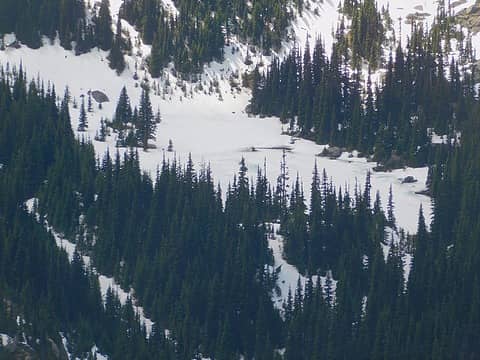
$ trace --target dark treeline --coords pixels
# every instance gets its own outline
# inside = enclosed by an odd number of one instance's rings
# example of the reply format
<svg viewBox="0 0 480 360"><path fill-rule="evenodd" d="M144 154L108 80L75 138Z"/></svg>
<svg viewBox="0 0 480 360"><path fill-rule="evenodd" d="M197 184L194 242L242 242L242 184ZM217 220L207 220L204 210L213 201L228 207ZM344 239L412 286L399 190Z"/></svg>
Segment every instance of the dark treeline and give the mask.
<svg viewBox="0 0 480 360"><path fill-rule="evenodd" d="M196 172L190 159L185 165L163 162L154 180L140 170L138 156L134 150L97 160L91 144L75 141L70 126L67 97L58 104L54 88L26 82L21 70L16 76L3 74L0 90L1 189L0 194L1 290L0 324L3 331L13 335L23 332L42 341L32 347L49 359L48 336L60 342L58 331L66 333L76 354L84 353L95 343L113 358L194 358L203 355L218 359L234 359L241 354L250 359L274 359L282 356L275 350L285 348L284 359L328 359L349 358L376 359L388 357L423 359L477 358L480 350L476 341L479 321L478 244L476 203L478 183L477 103L466 116L461 147L456 145L440 147L430 174L430 187L436 202L432 230L428 231L421 211L416 236L385 235L385 227L395 229L393 197L388 198L387 215L383 211L378 197L371 198L369 174L362 188L336 190L326 175L314 169L310 209L307 213L300 179L295 180L290 190L285 158L276 187L269 184L262 170L253 181L242 159L238 174L228 189L225 205L207 167ZM110 291L102 307L97 278L85 271L78 253L70 265L65 254L57 249L52 238L23 207L26 199L37 195L40 220L44 219L76 243L82 254L89 254L98 270L114 277L126 288L132 286L150 318L155 321L154 332L148 340L129 302L122 308ZM305 288L292 289L284 306L283 317L274 309L270 296L275 290L276 269L268 270L273 258L267 245L268 223L279 219L284 240L284 256L309 278ZM415 256L408 282L405 286L404 262L409 254ZM17 325L16 315L25 317L25 324ZM332 273L321 281L313 277ZM169 329L170 340L165 339L164 330Z"/></svg>
<svg viewBox="0 0 480 360"><path fill-rule="evenodd" d="M217 358L228 359L242 352L250 357L268 350L273 353L272 347L281 341L281 323L279 314L274 311L269 295L274 282L273 275L267 272L265 266L272 261L267 248L264 226L260 226L262 214L257 211L256 201L260 201L250 190L245 168L239 173L238 180L232 186L223 209L220 190L215 188L210 171L206 169L196 173L190 160L184 169L178 164L163 164L159 170L154 184L149 176L141 173L136 153L131 151L122 156L118 154L112 160L108 154L97 166L92 155L89 163L80 164L79 174L65 179L65 172L70 171L74 159L68 158L49 174L46 184L39 193L41 214L46 214L55 226L71 236L77 236L78 245L91 255L97 268L104 273L114 275L125 287L133 286L138 297L156 323L155 332L163 335L163 329L170 329L180 359L191 358L198 354L214 354ZM78 220L81 214L85 215L85 223Z"/></svg>
<svg viewBox="0 0 480 360"><path fill-rule="evenodd" d="M156 77L160 74L160 70L170 61L174 61L177 70L184 73L198 72L204 62L223 59L223 50L232 35L237 35L243 40L258 46L266 52L279 47L282 39L286 34L286 29L293 15L293 7L300 10L302 6L303 0L296 0L292 2L283 0L279 1L263 0L250 3L241 0L227 1L205 1L183 0L173 1L180 14L173 15L163 8L157 0L140 0L138 1L125 1L122 7L121 15L140 30L145 43L153 45L149 65L151 74Z"/></svg>
<svg viewBox="0 0 480 360"><path fill-rule="evenodd" d="M316 141L350 149L356 149L389 167L398 167L406 164L416 166L432 162L431 131L454 138L471 109L472 100L474 96L474 69L464 65L474 62L471 41L455 30L454 21L445 8L440 6L435 22L429 30L422 25L412 23L412 33L405 48L399 44L386 61L384 73L378 86L373 85L369 74L365 79L356 68L361 58L368 60L374 69L381 61L375 51L371 55L358 53L355 49L374 49L375 45L369 44L367 24L357 29L354 25L346 35L342 26L338 28L331 55L327 56L321 39L317 40L312 51L308 42L302 55L297 47L281 62L276 59L267 74L260 74L256 71L250 76L253 93L250 108L252 113L279 116L283 122L290 124L291 131L298 131L302 136ZM348 14L367 18L379 16L375 6L366 1L354 4L346 1L344 11ZM448 58L451 38L458 39L460 54L457 60ZM372 30L376 35L380 29Z"/></svg>
<svg viewBox="0 0 480 360"><path fill-rule="evenodd" d="M143 42L152 46L152 51L149 61L149 70L154 77L158 77L163 67L172 61L180 72L186 74L200 71L204 63L214 60L223 60L224 45L228 45L232 36L237 36L242 40L259 47L265 53L278 48L286 35L286 30L295 10L302 10L303 0L287 1L262 0L249 3L242 1L203 1L181 0L174 2L179 12L174 15L157 0L127 0L122 4L120 16L136 26L141 33ZM131 50L131 39L125 39L122 35L121 22L117 22L115 35L112 31L112 23L109 0L102 0L93 4L91 8L87 8L85 2L78 0L64 0L18 1L4 0L0 5L0 35L14 33L19 41L32 48L39 48L42 44L42 35L53 41L58 35L61 45L66 49L74 49L77 54L82 54L97 46L103 50L110 50L109 60L111 67L121 73L125 67L123 53ZM15 44L0 44L2 46L12 46Z"/></svg>
<svg viewBox="0 0 480 360"><path fill-rule="evenodd" d="M365 271L361 271L358 257L353 258L337 275L339 282L333 307L329 298L328 287L319 292L308 282L303 296L297 291L287 307L286 318L288 330L285 359L332 359L345 358L368 359L476 359L480 354L480 348L476 339L480 330L479 261L478 205L479 188L478 107L478 102L467 116L461 147L448 145L441 149L431 172L431 186L435 204L431 230L428 232L422 210L420 211L417 234L396 246L391 247L385 263L377 245L373 258L369 258L367 287L363 287ZM403 287L403 250L412 248L414 257L407 287ZM309 222L311 233L315 223ZM363 298L359 297L359 291L365 294ZM296 239L304 239L301 233Z"/></svg>
<svg viewBox="0 0 480 360"><path fill-rule="evenodd" d="M208 2L187 0L174 1L179 13L173 14L165 9L159 0L123 1L120 16L138 28L145 43L153 46L149 62L149 69L152 76L158 77L163 67L172 61L180 72L186 74L200 71L204 63L214 60L223 60L224 45L228 45L232 36L237 36L242 40L259 47L265 53L278 48L286 35L286 30L295 10L301 11L303 0L296 0L292 2L284 0L280 1L264 0L248 3L244 1L212 1ZM123 38L120 20L114 35L112 28L109 0L96 1L91 8L87 8L85 2L78 0L64 0L18 1L4 0L0 5L0 35L14 33L19 41L32 48L39 48L42 44L42 35L53 41L58 35L61 45L66 49L74 49L77 55L84 53L97 46L103 50L110 50L109 60L111 67L121 73L125 67L123 53L131 49L130 39ZM14 46L14 44L0 44L2 46Z"/></svg>
<svg viewBox="0 0 480 360"><path fill-rule="evenodd" d="M382 63L382 56L383 48L386 44L386 30L390 28L391 22L388 12L384 9L380 12L377 7L377 3L373 0L366 0L362 1L356 0L345 0L343 4L342 11L351 21L350 29L346 37L346 45L351 49L352 64L354 68L360 68L364 59L371 65L372 69L377 69ZM343 19L340 25L340 31L345 28Z"/></svg>
<svg viewBox="0 0 480 360"><path fill-rule="evenodd" d="M77 54L85 53L95 46L107 51L112 47L113 37L111 26L111 19L108 0L103 0L92 9L86 9L84 2L79 0L66 0L16 1L5 0L0 3L0 35L8 33L14 33L19 41L32 48L39 48L42 44L41 37L46 36L52 41L58 36L61 44L66 50L74 47ZM86 13L91 10L91 17Z"/></svg>
<svg viewBox="0 0 480 360"><path fill-rule="evenodd" d="M345 42L343 31L337 32L337 41L333 47L331 56L327 57L321 40L317 41L312 52L307 42L303 56L297 48L283 61L274 61L270 70L264 76L256 71L251 75L253 93L249 110L255 114L274 115L289 123L291 131L298 131L301 136L323 143L359 150L365 154L373 155L373 159L390 167L398 167L406 164L415 166L424 165L432 160L430 130L454 138L455 131L460 130L471 108L474 95L474 79L469 68L462 65L465 59L473 60L471 46L465 46L458 61L452 59L446 63L446 53L441 43L443 37L440 25L427 32L422 26L413 25L412 35L405 49L400 46L388 58L385 75L378 87L373 87L370 76L363 81L358 71L352 71L349 65L350 53L348 47L341 45Z"/></svg>
<svg viewBox="0 0 480 360"><path fill-rule="evenodd" d="M89 163L93 158L93 146L75 143L66 101L57 106L57 97L53 87L37 83L27 84L25 75L22 70L6 72L2 69L0 78L0 329L20 341L27 341L36 356L47 359L55 358L55 347L62 347L59 331L68 337L72 353L84 357L95 343L116 358L143 358L150 356L168 359L173 353L173 345L159 335L156 342L146 343L145 338L145 329L141 327L130 301L122 307L114 294L110 292L103 307L97 276L86 271L78 253L74 254L73 261L69 263L66 253L58 249L52 235L25 210L24 201L36 194L44 184L45 179L69 159L78 164ZM64 176L77 179L80 175L75 167L64 172ZM0 358L14 356L0 346ZM68 209L71 203L56 203ZM65 187L72 186L67 178Z"/></svg>

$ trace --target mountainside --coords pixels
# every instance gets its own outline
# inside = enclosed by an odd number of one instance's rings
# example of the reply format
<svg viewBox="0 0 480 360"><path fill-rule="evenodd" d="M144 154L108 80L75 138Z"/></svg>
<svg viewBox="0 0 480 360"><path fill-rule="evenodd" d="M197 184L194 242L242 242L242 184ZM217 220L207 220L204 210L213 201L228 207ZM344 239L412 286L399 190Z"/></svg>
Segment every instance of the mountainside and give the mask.
<svg viewBox="0 0 480 360"><path fill-rule="evenodd" d="M6 1L0 5L0 205L0 358L113 359L288 359L389 358L476 359L480 354L476 341L479 331L478 235L476 230L478 89L475 54L480 47L475 2L332 0L269 1L105 0L95 2L46 0L32 3Z"/></svg>

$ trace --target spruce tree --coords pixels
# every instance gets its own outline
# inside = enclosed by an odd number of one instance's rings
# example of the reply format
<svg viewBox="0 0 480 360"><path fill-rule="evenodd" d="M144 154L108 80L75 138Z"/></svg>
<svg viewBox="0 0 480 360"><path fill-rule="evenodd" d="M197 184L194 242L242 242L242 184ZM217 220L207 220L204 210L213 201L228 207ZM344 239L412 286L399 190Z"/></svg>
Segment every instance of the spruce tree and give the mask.
<svg viewBox="0 0 480 360"><path fill-rule="evenodd" d="M111 48L113 39L113 33L111 28L112 24L112 19L110 13L110 7L109 0L101 0L98 16L94 17L96 43L100 49L107 51Z"/></svg>
<svg viewBox="0 0 480 360"><path fill-rule="evenodd" d="M78 131L82 132L86 131L86 129L88 126L87 114L85 110L85 106L84 97L82 97L82 103L81 101L79 120Z"/></svg>
<svg viewBox="0 0 480 360"><path fill-rule="evenodd" d="M396 222L394 212L394 207L393 196L392 185L390 185L389 190L389 194L387 208L387 217L388 225L393 228L395 229L396 227Z"/></svg>
<svg viewBox="0 0 480 360"><path fill-rule="evenodd" d="M149 90L143 88L141 94L140 105L138 113L138 119L136 125L136 135L140 145L143 147L144 151L148 151L148 140L155 140L156 126L151 104L149 94Z"/></svg>
<svg viewBox="0 0 480 360"><path fill-rule="evenodd" d="M108 57L109 63L110 68L115 69L119 76L124 70L126 65L125 62L124 55L122 51L123 43L122 36L121 19L122 18L118 17L116 32L111 48L110 53Z"/></svg>
<svg viewBox="0 0 480 360"><path fill-rule="evenodd" d="M132 122L132 111L129 97L127 93L126 87L124 86L121 91L113 119L113 127L119 129L123 128L127 123Z"/></svg>

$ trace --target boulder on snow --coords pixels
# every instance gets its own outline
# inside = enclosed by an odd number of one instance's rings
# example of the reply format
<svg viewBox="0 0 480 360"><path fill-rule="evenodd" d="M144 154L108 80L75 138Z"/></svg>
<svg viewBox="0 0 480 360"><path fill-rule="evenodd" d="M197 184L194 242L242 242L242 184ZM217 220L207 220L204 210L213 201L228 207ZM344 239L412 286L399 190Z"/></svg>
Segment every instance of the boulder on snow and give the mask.
<svg viewBox="0 0 480 360"><path fill-rule="evenodd" d="M339 158L346 149L332 146L333 147L327 147L317 156L326 157L327 157L331 159L335 159Z"/></svg>
<svg viewBox="0 0 480 360"><path fill-rule="evenodd" d="M417 22L421 22L425 21L427 17L431 16L431 14L426 12L421 12L417 11L417 12L409 14L406 17L405 24L410 25Z"/></svg>
<svg viewBox="0 0 480 360"><path fill-rule="evenodd" d="M93 90L95 91L91 91L91 95L94 100L98 103L110 102L108 96L104 93L98 90Z"/></svg>
<svg viewBox="0 0 480 360"><path fill-rule="evenodd" d="M402 184L410 184L418 182L418 180L412 176L407 176L402 180Z"/></svg>

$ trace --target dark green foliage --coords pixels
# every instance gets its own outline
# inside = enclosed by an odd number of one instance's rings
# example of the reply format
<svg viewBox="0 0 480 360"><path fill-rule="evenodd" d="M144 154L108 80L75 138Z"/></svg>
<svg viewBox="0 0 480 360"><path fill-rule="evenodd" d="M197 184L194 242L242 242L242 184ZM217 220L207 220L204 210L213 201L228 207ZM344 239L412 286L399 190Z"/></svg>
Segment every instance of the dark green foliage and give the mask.
<svg viewBox="0 0 480 360"><path fill-rule="evenodd" d="M109 6L109 0L101 0L100 7L98 13L98 15L94 17L93 21L95 25L95 30L96 44L103 50L107 50L111 48L113 39L113 35L111 27L112 23Z"/></svg>
<svg viewBox="0 0 480 360"><path fill-rule="evenodd" d="M44 35L54 39L58 30L62 45L69 50L78 30L77 24L85 18L85 11L83 1L77 0L47 0L31 1L23 0L19 1L15 0L5 0L0 3L0 34L15 32L19 40L33 48L37 48L41 46L41 36Z"/></svg>
<svg viewBox="0 0 480 360"><path fill-rule="evenodd" d="M174 2L180 14L176 18L166 11L154 0L125 1L122 7L122 16L137 27L141 32L145 43L152 44L152 54L149 61L150 72L155 77L159 76L162 68L171 61L175 62L176 69L183 73L197 72L201 70L204 63L210 61L223 59L223 45L228 45L232 36L237 36L243 40L258 46L266 52L279 47L282 39L286 34L286 28L292 16L291 6L301 9L303 1L297 0L291 4L285 0L277 1L266 0L256 1L251 5L241 0L228 1L207 1L179 0Z"/></svg>
<svg viewBox="0 0 480 360"><path fill-rule="evenodd" d="M122 36L121 20L119 16L117 23L117 27L116 32L111 48L110 53L108 58L110 67L116 70L117 74L120 75L126 67L124 56L122 50L125 46Z"/></svg>
<svg viewBox="0 0 480 360"><path fill-rule="evenodd" d="M461 130L467 114L471 110L466 108L474 95L473 88L473 77L465 70L461 73L460 64L451 59L450 76L446 77L443 62L434 60L445 58L440 47L432 45L431 34L425 33L422 27L414 27L412 37L405 51L399 46L389 59L384 79L377 89L373 88L370 78L365 79L368 86L364 89L358 72L349 73L348 60L341 47L335 44L330 59L325 54L322 41L318 40L310 57L310 48L307 43L302 60L297 48L282 62L274 61L268 73L263 77L258 74L253 77L252 89L253 95L249 109L252 113L279 116L285 123L289 122L291 131L299 131L302 136L320 143L355 149L372 155L375 160L384 164L389 168L401 166L405 164L416 166L425 165L432 157L433 152L430 142L430 130L451 135L455 130Z"/></svg>
<svg viewBox="0 0 480 360"><path fill-rule="evenodd" d="M79 120L78 131L84 132L88 126L87 114L85 108L85 102L83 96L80 108Z"/></svg>
<svg viewBox="0 0 480 360"><path fill-rule="evenodd" d="M146 152L149 147L148 141L155 139L156 127L161 115L154 116L151 104L148 90L143 88L140 100L139 109L135 108L133 112L132 111L129 98L125 86L121 91L113 119L110 124L118 133L117 147L142 147Z"/></svg>
<svg viewBox="0 0 480 360"><path fill-rule="evenodd" d="M124 126L131 121L132 117L132 110L129 97L127 93L126 87L123 87L121 91L120 95L113 118L113 123L114 127L118 129Z"/></svg>
<svg viewBox="0 0 480 360"><path fill-rule="evenodd" d="M148 150L148 144L149 140L155 140L156 125L152 108L149 95L149 90L142 89L137 121L136 122L136 134L139 143L145 151Z"/></svg>
<svg viewBox="0 0 480 360"><path fill-rule="evenodd" d="M44 211L35 205L33 211L43 213L38 217L27 213L24 202L36 194L41 186L52 190L52 196L43 201L56 209L55 215L47 221L70 223L78 216L77 207L78 199L74 192L82 185L84 189L92 189L94 178L90 166L95 165L92 145L76 143L72 132L68 110L68 95L57 108L55 90L51 88L45 89L38 83L26 84L25 75L21 69L8 74L1 70L0 83L0 231L0 329L12 336L18 336L28 342L28 347L39 358L46 359L55 358L51 342L58 348L62 347L59 331L68 337L72 354L84 358L95 343L114 358L144 359L148 357L169 359L173 357L173 346L159 333L152 342L145 341L145 331L133 315L132 303L120 306L115 296L107 297L106 307L103 306L97 276L85 270L80 254L75 253L70 264L64 251L58 249L52 236L40 222L46 219ZM110 301L117 301L115 315L110 313ZM0 348L0 357L11 358L11 354ZM85 202L93 195L85 191ZM55 174L62 174L63 180L55 179ZM45 182L46 177L57 181Z"/></svg>
<svg viewBox="0 0 480 360"><path fill-rule="evenodd" d="M342 11L351 21L350 31L344 39L345 43L340 45L348 47L351 51L351 58L353 67L360 69L364 60L368 61L370 65L373 69L377 69L381 64L383 47L385 44L385 37L388 24L390 21L388 13L384 10L380 13L374 0L345 0Z"/></svg>

